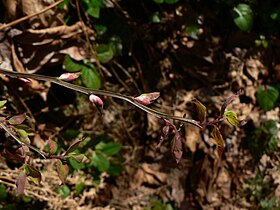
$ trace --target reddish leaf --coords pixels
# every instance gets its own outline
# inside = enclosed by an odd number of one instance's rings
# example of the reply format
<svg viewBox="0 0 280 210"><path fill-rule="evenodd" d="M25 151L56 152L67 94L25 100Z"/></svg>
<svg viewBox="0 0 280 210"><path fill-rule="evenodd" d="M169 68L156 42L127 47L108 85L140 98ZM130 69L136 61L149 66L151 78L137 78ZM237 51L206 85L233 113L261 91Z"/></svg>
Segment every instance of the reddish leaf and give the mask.
<svg viewBox="0 0 280 210"><path fill-rule="evenodd" d="M54 154L56 151L58 147L57 143L54 141L50 139L49 139L47 143L49 147L49 150L50 154Z"/></svg>
<svg viewBox="0 0 280 210"><path fill-rule="evenodd" d="M24 166L25 173L28 179L35 183L35 184L39 185L41 181L41 173L35 168L30 165L26 164L25 163L25 168Z"/></svg>
<svg viewBox="0 0 280 210"><path fill-rule="evenodd" d="M12 117L7 121L12 125L17 125L22 123L26 118L26 114L24 113L25 114L20 114Z"/></svg>
<svg viewBox="0 0 280 210"><path fill-rule="evenodd" d="M84 139L80 139L71 144L65 153L65 155L66 155L72 152L78 148L80 143L85 139L83 138Z"/></svg>
<svg viewBox="0 0 280 210"><path fill-rule="evenodd" d="M196 105L198 114L198 118L200 122L205 122L206 118L206 108L201 102L196 99L193 99L192 102Z"/></svg>
<svg viewBox="0 0 280 210"><path fill-rule="evenodd" d="M81 74L80 72L76 72L74 73L64 73L58 77L58 79L66 81L72 81L78 78Z"/></svg>
<svg viewBox="0 0 280 210"><path fill-rule="evenodd" d="M57 172L58 176L62 182L64 185L66 180L66 179L69 172L69 166L67 164L63 164L61 160L57 159L56 165L57 167Z"/></svg>
<svg viewBox="0 0 280 210"><path fill-rule="evenodd" d="M217 126L213 125L214 128L213 129L211 133L211 135L215 141L217 145L218 149L218 154L221 159L224 149L224 141L222 136Z"/></svg>
<svg viewBox="0 0 280 210"><path fill-rule="evenodd" d="M154 92L150 93L145 93L140 95L140 96L132 98L136 101L144 105L148 105L150 104L160 96L160 93L158 92Z"/></svg>
<svg viewBox="0 0 280 210"><path fill-rule="evenodd" d="M26 181L26 175L23 173L21 173L17 178L16 183L17 191L16 189L17 195L21 195L25 193L24 192Z"/></svg>
<svg viewBox="0 0 280 210"><path fill-rule="evenodd" d="M183 151L183 147L182 138L179 132L177 130L175 134L175 135L172 141L172 152L175 159L177 163L178 164L182 157Z"/></svg>

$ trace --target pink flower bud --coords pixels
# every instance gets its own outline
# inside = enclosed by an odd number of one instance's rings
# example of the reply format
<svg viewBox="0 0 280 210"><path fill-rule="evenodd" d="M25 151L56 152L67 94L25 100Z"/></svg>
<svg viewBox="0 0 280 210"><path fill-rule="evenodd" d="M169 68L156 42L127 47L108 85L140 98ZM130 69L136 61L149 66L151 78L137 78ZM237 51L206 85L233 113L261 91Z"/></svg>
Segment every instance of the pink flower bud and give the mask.
<svg viewBox="0 0 280 210"><path fill-rule="evenodd" d="M154 92L150 93L146 93L142 94L139 96L134 98L135 101L144 105L148 105L150 104L160 96L160 93L158 92Z"/></svg>
<svg viewBox="0 0 280 210"><path fill-rule="evenodd" d="M25 78L19 77L18 79L26 83L31 83L31 80L27 78Z"/></svg>
<svg viewBox="0 0 280 210"><path fill-rule="evenodd" d="M58 79L66 81L71 81L77 79L81 74L80 72L76 72L74 73L64 73L58 77Z"/></svg>
<svg viewBox="0 0 280 210"><path fill-rule="evenodd" d="M99 107L103 108L103 102L101 98L95 95L91 94L89 97L90 102L94 103L97 107Z"/></svg>

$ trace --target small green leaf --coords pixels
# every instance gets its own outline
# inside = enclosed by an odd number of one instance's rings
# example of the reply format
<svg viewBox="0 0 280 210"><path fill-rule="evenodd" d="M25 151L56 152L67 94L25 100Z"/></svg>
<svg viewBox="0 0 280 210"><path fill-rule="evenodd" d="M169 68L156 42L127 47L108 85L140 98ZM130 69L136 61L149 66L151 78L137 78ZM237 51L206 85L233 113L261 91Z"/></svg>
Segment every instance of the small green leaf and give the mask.
<svg viewBox="0 0 280 210"><path fill-rule="evenodd" d="M99 143L95 146L96 151L97 150L98 150L102 151L105 154L111 156L116 154L120 151L121 147L121 144L110 142L107 143L101 142Z"/></svg>
<svg viewBox="0 0 280 210"><path fill-rule="evenodd" d="M71 158L67 159L69 160L69 168L71 166L72 169L77 170L85 169L86 167L85 163L80 163L75 160L76 159Z"/></svg>
<svg viewBox="0 0 280 210"><path fill-rule="evenodd" d="M153 0L155 3L160 4L164 3L164 0Z"/></svg>
<svg viewBox="0 0 280 210"><path fill-rule="evenodd" d="M61 160L57 159L56 165L57 169L57 173L59 178L62 182L64 185L66 180L66 179L69 172L69 167L68 165L63 163Z"/></svg>
<svg viewBox="0 0 280 210"><path fill-rule="evenodd" d="M67 157L72 158L77 161L77 162L82 163L86 162L88 159L84 154L71 153L67 155Z"/></svg>
<svg viewBox="0 0 280 210"><path fill-rule="evenodd" d="M100 172L104 172L108 170L110 166L110 163L108 159L104 154L97 152L93 154L92 159L93 164Z"/></svg>
<svg viewBox="0 0 280 210"><path fill-rule="evenodd" d="M109 46L111 45L102 44L97 47L97 56L100 62L102 63L106 63L108 62L113 58L114 54L114 53L111 47Z"/></svg>
<svg viewBox="0 0 280 210"><path fill-rule="evenodd" d="M261 86L257 91L257 101L258 103L264 111L268 111L272 109L276 104L277 100L279 96L279 91L275 88L271 86Z"/></svg>
<svg viewBox="0 0 280 210"><path fill-rule="evenodd" d="M0 101L0 111L5 109L7 107L3 106L7 103L7 100L4 100Z"/></svg>
<svg viewBox="0 0 280 210"><path fill-rule="evenodd" d="M18 135L19 136L21 141L26 144L30 144L30 140L28 136L28 134L25 130L16 128L16 131Z"/></svg>
<svg viewBox="0 0 280 210"><path fill-rule="evenodd" d="M185 33L186 31L187 35L196 40L200 39L199 38L198 36L199 28L200 28L198 24L194 23L190 25L185 28Z"/></svg>
<svg viewBox="0 0 280 210"><path fill-rule="evenodd" d="M108 173L112 176L117 176L121 174L122 170L122 169L121 165L110 165L109 170L108 168Z"/></svg>
<svg viewBox="0 0 280 210"><path fill-rule="evenodd" d="M228 122L232 125L236 127L240 127L241 126L240 121L239 121L235 112L231 110L226 110L224 114L224 116Z"/></svg>
<svg viewBox="0 0 280 210"><path fill-rule="evenodd" d="M105 25L95 24L93 25L95 26L93 26L96 31L96 33L100 36L106 33L108 29Z"/></svg>
<svg viewBox="0 0 280 210"><path fill-rule="evenodd" d="M198 118L200 122L205 122L206 118L206 108L201 102L196 99L193 99L192 102L196 105L198 114Z"/></svg>
<svg viewBox="0 0 280 210"><path fill-rule="evenodd" d="M234 22L238 27L240 29L244 31L249 31L253 26L253 15L254 15L252 10L249 5L241 3L240 2L233 10L233 14Z"/></svg>
<svg viewBox="0 0 280 210"><path fill-rule="evenodd" d="M95 18L99 18L100 16L100 0L92 0L89 2L83 1L86 2L88 8L86 12L91 16Z"/></svg>
<svg viewBox="0 0 280 210"><path fill-rule="evenodd" d="M38 185L40 184L41 180L41 173L35 168L28 164L25 164L24 171L25 169L25 173L28 179L32 181L34 183Z"/></svg>
<svg viewBox="0 0 280 210"><path fill-rule="evenodd" d="M169 4L173 4L178 2L180 0L165 0L165 3Z"/></svg>
<svg viewBox="0 0 280 210"><path fill-rule="evenodd" d="M81 182L75 185L75 195L77 195L77 196L81 194L85 187L85 186L84 182Z"/></svg>
<svg viewBox="0 0 280 210"><path fill-rule="evenodd" d="M58 195L59 193L63 199L69 196L71 192L68 186L64 185L62 185L58 187L56 191L57 191Z"/></svg>
<svg viewBox="0 0 280 210"><path fill-rule="evenodd" d="M26 114L25 113L23 114L16 115L12 117L8 120L9 124L13 125L17 125L22 123L26 118Z"/></svg>
<svg viewBox="0 0 280 210"><path fill-rule="evenodd" d="M0 184L0 200L5 200L7 198L8 194L7 190L5 186L6 185Z"/></svg>
<svg viewBox="0 0 280 210"><path fill-rule="evenodd" d="M214 128L213 129L211 133L212 138L214 139L217 145L218 149L218 153L219 157L223 157L222 156L224 149L224 141L222 136L217 126L213 125Z"/></svg>
<svg viewBox="0 0 280 210"><path fill-rule="evenodd" d="M63 64L66 71L71 72L77 72L81 71L84 66L84 65L78 62L73 60L69 55L66 55L64 59L64 60Z"/></svg>
<svg viewBox="0 0 280 210"><path fill-rule="evenodd" d="M81 74L81 76L82 80L86 87L94 89L99 89L101 86L101 79L99 74L95 68L83 68Z"/></svg>
<svg viewBox="0 0 280 210"><path fill-rule="evenodd" d="M18 124L20 125L13 126L17 129L24 130L28 136L34 136L34 131L29 126L22 124Z"/></svg>
<svg viewBox="0 0 280 210"><path fill-rule="evenodd" d="M113 53L115 56L123 54L122 53L122 51L123 47L121 38L117 36L112 36L109 41L109 47L112 49Z"/></svg>

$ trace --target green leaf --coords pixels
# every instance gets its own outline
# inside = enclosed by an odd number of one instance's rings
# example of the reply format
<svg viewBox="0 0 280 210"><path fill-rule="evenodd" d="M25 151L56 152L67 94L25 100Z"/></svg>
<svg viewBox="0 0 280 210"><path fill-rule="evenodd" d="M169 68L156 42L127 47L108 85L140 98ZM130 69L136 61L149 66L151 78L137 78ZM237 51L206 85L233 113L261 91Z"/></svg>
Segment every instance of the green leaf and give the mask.
<svg viewBox="0 0 280 210"><path fill-rule="evenodd" d="M62 182L64 185L66 180L66 179L69 172L69 167L68 165L63 163L60 159L57 159L56 165L57 169L57 173L59 178Z"/></svg>
<svg viewBox="0 0 280 210"><path fill-rule="evenodd" d="M5 186L6 185L0 184L0 200L5 200L7 198L8 194L7 190Z"/></svg>
<svg viewBox="0 0 280 210"><path fill-rule="evenodd" d="M240 29L244 31L249 31L253 26L253 15L254 15L252 10L249 5L241 3L240 2L233 10L233 14L234 22L237 26Z"/></svg>
<svg viewBox="0 0 280 210"><path fill-rule="evenodd" d="M67 157L72 158L77 161L77 162L82 163L86 162L88 158L83 154L73 153L71 153L67 155Z"/></svg>
<svg viewBox="0 0 280 210"><path fill-rule="evenodd" d="M200 28L198 24L194 23L195 24L192 24L188 26L185 28L185 32L192 38L196 40L197 40L199 39L198 34L199 28Z"/></svg>
<svg viewBox="0 0 280 210"><path fill-rule="evenodd" d="M7 103L7 100L4 100L0 101L0 111L5 109L7 107L3 106Z"/></svg>
<svg viewBox="0 0 280 210"><path fill-rule="evenodd" d="M155 3L160 4L164 3L164 0L153 0Z"/></svg>
<svg viewBox="0 0 280 210"><path fill-rule="evenodd" d="M41 173L35 168L28 164L25 164L24 170L26 175L28 179L32 181L34 183L38 185L40 184L41 180Z"/></svg>
<svg viewBox="0 0 280 210"><path fill-rule="evenodd" d="M22 123L26 118L26 114L25 113L23 114L16 115L12 117L8 120L9 124L13 125L17 125Z"/></svg>
<svg viewBox="0 0 280 210"><path fill-rule="evenodd" d="M34 131L32 130L33 129L28 126L23 124L18 124L20 125L13 126L17 129L24 130L27 134L29 136L34 136Z"/></svg>
<svg viewBox="0 0 280 210"><path fill-rule="evenodd" d="M100 16L100 0L92 0L90 1L83 1L87 4L87 8L88 8L86 12L90 15L95 18L99 18Z"/></svg>
<svg viewBox="0 0 280 210"><path fill-rule="evenodd" d="M106 33L108 29L107 26L98 24L94 24L94 26L93 26L96 31L97 35L101 36Z"/></svg>
<svg viewBox="0 0 280 210"><path fill-rule="evenodd" d="M65 185L62 185L58 187L56 191L57 191L58 195L59 193L63 199L69 196L71 191L70 191L69 187Z"/></svg>
<svg viewBox="0 0 280 210"><path fill-rule="evenodd" d="M100 172L104 172L108 170L110 166L110 163L108 159L104 154L97 152L93 154L92 159L93 164Z"/></svg>
<svg viewBox="0 0 280 210"><path fill-rule="evenodd" d="M73 60L69 55L66 55L64 59L64 60L63 64L66 71L71 72L77 72L81 71L84 66L84 65L78 62Z"/></svg>
<svg viewBox="0 0 280 210"><path fill-rule="evenodd" d="M101 86L101 79L99 74L95 68L83 68L81 72L81 76L82 80L86 87L94 89L99 89Z"/></svg>
<svg viewBox="0 0 280 210"><path fill-rule="evenodd" d="M85 163L80 163L78 162L74 159L70 158L69 161L69 165L70 163L69 167L70 165L72 169L77 170L85 169L86 167Z"/></svg>
<svg viewBox="0 0 280 210"><path fill-rule="evenodd" d="M85 187L85 186L84 182L79 182L81 183L77 183L75 186L75 195L77 195L77 196L81 194Z"/></svg>
<svg viewBox="0 0 280 210"><path fill-rule="evenodd" d="M178 2L180 0L165 0L165 3L169 4L173 4Z"/></svg>
<svg viewBox="0 0 280 210"><path fill-rule="evenodd" d="M272 109L275 105L279 96L279 91L275 88L271 86L261 86L257 91L257 101L260 106L264 111L268 111Z"/></svg>
<svg viewBox="0 0 280 210"><path fill-rule="evenodd" d="M109 170L108 168L108 173L112 176L116 176L120 175L121 171L122 173L122 169L121 165L110 165Z"/></svg>
<svg viewBox="0 0 280 210"><path fill-rule="evenodd" d="M101 142L99 143L95 146L96 151L97 150L98 150L102 151L105 154L111 156L116 154L120 151L121 147L121 144L110 142L107 143Z"/></svg>
<svg viewBox="0 0 280 210"><path fill-rule="evenodd" d="M222 136L217 126L213 125L214 128L213 129L211 133L212 138L214 139L217 145L218 149L218 153L219 157L223 157L222 156L224 149L224 141Z"/></svg>
<svg viewBox="0 0 280 210"><path fill-rule="evenodd" d="M102 44L97 47L97 56L100 62L102 63L106 63L108 62L113 58L114 54L114 53L111 47L109 46L111 45Z"/></svg>
<svg viewBox="0 0 280 210"><path fill-rule="evenodd" d="M109 41L109 46L112 50L114 55L116 56L117 55L121 55L122 53L122 51L123 47L121 38L117 36L112 36Z"/></svg>
<svg viewBox="0 0 280 210"><path fill-rule="evenodd" d="M16 128L16 131L18 135L19 136L21 141L26 144L30 144L30 140L28 136L28 134L25 130Z"/></svg>
<svg viewBox="0 0 280 210"><path fill-rule="evenodd" d="M196 99L193 99L192 102L196 105L198 114L198 118L200 122L205 122L206 118L206 108L201 102Z"/></svg>
<svg viewBox="0 0 280 210"><path fill-rule="evenodd" d="M228 122L232 125L236 127L240 127L241 126L240 121L239 121L235 112L231 110L226 110L224 114L224 116Z"/></svg>

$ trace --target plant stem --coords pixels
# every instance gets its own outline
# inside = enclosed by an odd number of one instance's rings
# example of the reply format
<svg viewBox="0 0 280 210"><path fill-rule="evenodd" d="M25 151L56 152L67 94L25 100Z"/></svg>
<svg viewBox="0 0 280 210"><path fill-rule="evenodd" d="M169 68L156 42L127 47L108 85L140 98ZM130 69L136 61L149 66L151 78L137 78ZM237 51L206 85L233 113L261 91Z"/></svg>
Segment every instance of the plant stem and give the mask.
<svg viewBox="0 0 280 210"><path fill-rule="evenodd" d="M32 150L33 150L39 154L45 159L46 159L46 157L44 153L38 149L34 147L28 143L23 141L19 138L9 129L5 123L0 123L0 127L4 129L7 133L21 145L25 145L26 146Z"/></svg>
<svg viewBox="0 0 280 210"><path fill-rule="evenodd" d="M159 118L164 118L176 120L187 123L191 124L200 128L202 128L202 127L199 122L195 120L189 119L183 117L175 116L155 110L135 101L133 97L120 94L108 91L102 90L92 89L80 86L70 83L61 80L55 77L46 76L42 75L25 73L21 73L5 70L7 69L0 68L0 73L10 76L15 77L31 78L32 79L46 81L51 82L69 89L71 89L78 92L89 95L93 94L96 95L100 95L112 97L124 100L130 103L144 111Z"/></svg>

